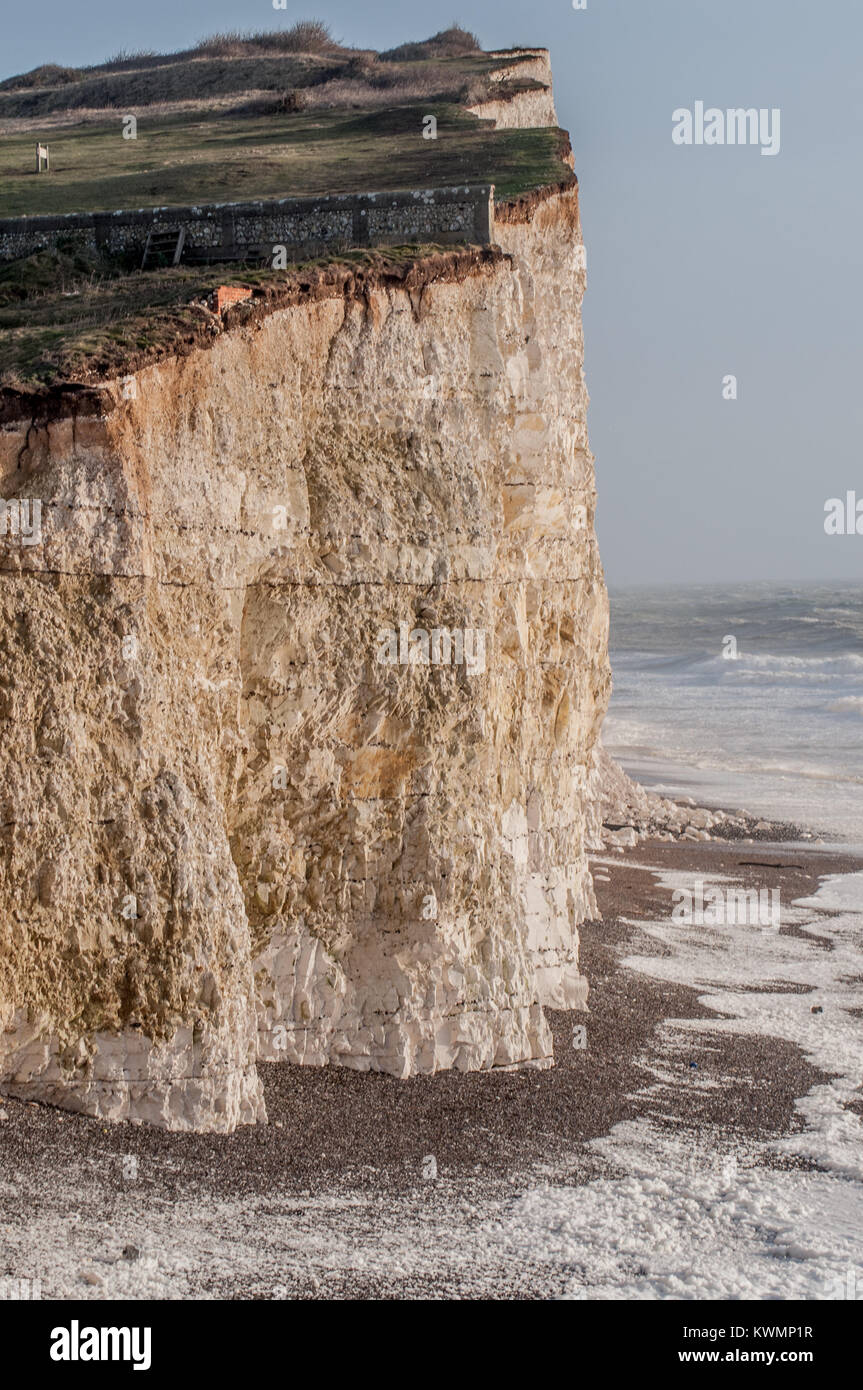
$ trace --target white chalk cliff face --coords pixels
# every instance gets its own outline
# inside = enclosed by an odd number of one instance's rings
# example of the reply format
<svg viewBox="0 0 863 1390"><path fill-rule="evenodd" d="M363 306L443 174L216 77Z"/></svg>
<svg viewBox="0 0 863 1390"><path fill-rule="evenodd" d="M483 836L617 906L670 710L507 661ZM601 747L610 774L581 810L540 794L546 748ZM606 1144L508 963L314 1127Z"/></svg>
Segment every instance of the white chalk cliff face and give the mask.
<svg viewBox="0 0 863 1390"><path fill-rule="evenodd" d="M544 49L514 50L509 56L498 50L493 56L499 57L510 56L512 61L506 66L499 68L492 76L492 81L500 84L504 90L509 82L527 81L537 84L523 91L507 92L498 99L483 100L466 108L484 120L493 120L495 129L545 127L557 127L558 122L554 104L551 66L548 50Z"/></svg>
<svg viewBox="0 0 863 1390"><path fill-rule="evenodd" d="M584 272L576 192L554 193L496 228L505 258L415 292L389 288L304 302L220 335L210 347L144 370L99 413L7 421L0 438L2 496L42 499L41 544L0 543L0 828L0 1081L6 1091L111 1119L131 1118L176 1129L223 1130L264 1119L259 1061L334 1064L395 1074L552 1064L552 1041L543 1009L583 1007L587 986L578 969L578 923L595 908L584 846L594 812L587 785L608 693L607 602L593 528L594 474L587 439L581 312Z"/></svg>

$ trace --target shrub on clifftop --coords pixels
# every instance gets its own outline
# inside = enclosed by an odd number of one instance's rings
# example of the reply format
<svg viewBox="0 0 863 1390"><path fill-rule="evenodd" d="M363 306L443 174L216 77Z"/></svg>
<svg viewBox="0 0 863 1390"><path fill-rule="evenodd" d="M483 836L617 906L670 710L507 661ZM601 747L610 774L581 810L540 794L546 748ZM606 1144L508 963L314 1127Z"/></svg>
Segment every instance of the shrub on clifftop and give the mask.
<svg viewBox="0 0 863 1390"><path fill-rule="evenodd" d="M426 59L457 57L480 51L480 45L476 36L458 25L453 25L449 29L442 31L425 41L405 44L380 54L382 61L418 61Z"/></svg>

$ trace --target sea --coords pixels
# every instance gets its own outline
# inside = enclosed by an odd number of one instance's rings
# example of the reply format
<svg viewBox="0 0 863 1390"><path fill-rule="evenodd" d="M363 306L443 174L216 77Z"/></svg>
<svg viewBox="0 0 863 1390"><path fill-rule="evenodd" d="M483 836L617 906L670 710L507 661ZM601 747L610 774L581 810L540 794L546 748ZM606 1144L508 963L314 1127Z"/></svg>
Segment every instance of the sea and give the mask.
<svg viewBox="0 0 863 1390"><path fill-rule="evenodd" d="M643 785L669 796L691 795L698 803L740 810L804 827L832 845L858 849L863 845L863 583L761 584L611 590L610 644L614 689L603 736L608 751Z"/></svg>

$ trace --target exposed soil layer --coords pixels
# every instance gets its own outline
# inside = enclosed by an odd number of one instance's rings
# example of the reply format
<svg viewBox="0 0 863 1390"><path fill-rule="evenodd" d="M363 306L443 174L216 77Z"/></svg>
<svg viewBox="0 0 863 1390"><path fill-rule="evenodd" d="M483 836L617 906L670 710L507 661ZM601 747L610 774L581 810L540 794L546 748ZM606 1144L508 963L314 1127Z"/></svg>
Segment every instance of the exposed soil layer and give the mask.
<svg viewBox="0 0 863 1390"><path fill-rule="evenodd" d="M199 322L189 325L181 340L136 353L130 352L109 364L111 375L129 375L164 358L184 357L197 349L210 348L224 330L253 327L274 313L304 302L341 298L347 303L364 301L374 292L397 289L408 291L418 310L424 288L433 283L458 283L473 275L487 273L508 258L498 246L469 246L439 251L413 260L397 261L384 255L372 256L361 267L338 261L319 267L304 267L254 287L251 299L226 309L219 320L213 314L201 315ZM22 390L8 387L0 389L0 425L28 418L34 426L70 416L76 418L107 415L122 405L119 396L97 385L105 376L108 365L93 357L76 381L57 381L40 388Z"/></svg>

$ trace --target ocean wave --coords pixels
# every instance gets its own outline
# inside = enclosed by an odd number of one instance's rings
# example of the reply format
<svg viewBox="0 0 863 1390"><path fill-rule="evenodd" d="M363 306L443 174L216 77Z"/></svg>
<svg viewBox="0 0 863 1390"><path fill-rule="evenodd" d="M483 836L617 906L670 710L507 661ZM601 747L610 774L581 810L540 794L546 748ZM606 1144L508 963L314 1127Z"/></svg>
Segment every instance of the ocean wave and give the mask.
<svg viewBox="0 0 863 1390"><path fill-rule="evenodd" d="M656 731L645 731L648 737L631 737L626 729L614 729L604 741L609 753L623 763L644 760L677 768L685 767L707 773L720 773L768 778L787 783L801 782L863 788L863 775L854 771L846 772L826 762L820 763L767 754L760 757L747 750L720 752L688 749L670 740L666 745L655 738Z"/></svg>
<svg viewBox="0 0 863 1390"><path fill-rule="evenodd" d="M841 585L789 586L765 584L723 588L704 587L659 591L620 591L611 593L611 635L613 648L619 655L637 650L683 655L702 649L719 653L725 634L734 634L742 650L797 656L840 656L848 652L863 655L863 583Z"/></svg>
<svg viewBox="0 0 863 1390"><path fill-rule="evenodd" d="M615 685L603 739L624 764L641 765L655 783L655 774L690 795L712 787L715 804L745 805L754 811L756 794L765 812L856 838L863 835L863 751L859 720L863 715L863 585L822 586L807 591L782 586L635 596L613 600L611 654ZM732 660L723 655L729 634L736 638L737 656Z"/></svg>
<svg viewBox="0 0 863 1390"><path fill-rule="evenodd" d="M863 697L859 696L848 696L837 699L826 706L827 711L833 713L855 713L863 718Z"/></svg>
<svg viewBox="0 0 863 1390"><path fill-rule="evenodd" d="M739 650L736 658L726 658L720 653L691 652L662 655L640 652L615 653L611 651L612 668L621 673L636 673L641 676L665 675L675 673L686 679L714 683L718 680L726 683L767 680L772 683L809 681L816 682L852 677L856 680L863 680L863 655L848 653L817 656L801 656L772 653L757 654Z"/></svg>

